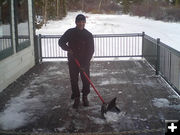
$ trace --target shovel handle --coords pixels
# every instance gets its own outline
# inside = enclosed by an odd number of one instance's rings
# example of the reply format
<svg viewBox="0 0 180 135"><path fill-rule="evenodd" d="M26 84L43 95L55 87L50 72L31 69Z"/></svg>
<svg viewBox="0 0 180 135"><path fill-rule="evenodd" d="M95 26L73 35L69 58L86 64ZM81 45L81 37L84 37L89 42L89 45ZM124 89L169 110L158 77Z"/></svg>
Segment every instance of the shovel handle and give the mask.
<svg viewBox="0 0 180 135"><path fill-rule="evenodd" d="M85 71L82 71L84 75L91 85L98 96L104 105L105 102L97 90L92 82L89 78ZM76 58L74 58L75 62L80 69L81 66L79 62Z"/></svg>

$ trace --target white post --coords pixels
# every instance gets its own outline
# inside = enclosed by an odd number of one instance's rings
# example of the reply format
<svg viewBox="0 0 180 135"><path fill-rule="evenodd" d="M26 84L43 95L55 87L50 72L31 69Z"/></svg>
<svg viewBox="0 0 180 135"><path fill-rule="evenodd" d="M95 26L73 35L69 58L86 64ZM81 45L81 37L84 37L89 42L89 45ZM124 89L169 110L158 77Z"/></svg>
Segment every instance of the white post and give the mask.
<svg viewBox="0 0 180 135"><path fill-rule="evenodd" d="M14 55L16 52L16 46L15 33L15 25L14 12L15 11L14 8L14 0L12 0L11 3L11 16L12 30L12 39L13 47Z"/></svg>
<svg viewBox="0 0 180 135"><path fill-rule="evenodd" d="M28 11L29 17L29 28L30 40L30 44L33 49L34 47L34 27L33 22L34 24L33 18L34 20L33 16L33 12L32 5L33 7L32 3L33 5L32 0L28 0L28 9L29 13ZM32 52L33 54L32 55L34 56L34 52Z"/></svg>

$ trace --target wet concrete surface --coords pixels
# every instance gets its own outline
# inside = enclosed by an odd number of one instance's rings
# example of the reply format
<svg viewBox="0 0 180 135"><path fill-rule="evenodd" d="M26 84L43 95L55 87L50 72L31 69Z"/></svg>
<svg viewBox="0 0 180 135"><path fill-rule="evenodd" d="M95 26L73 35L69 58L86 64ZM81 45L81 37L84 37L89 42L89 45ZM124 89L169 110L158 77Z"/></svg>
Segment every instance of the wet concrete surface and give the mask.
<svg viewBox="0 0 180 135"><path fill-rule="evenodd" d="M113 132L111 133L132 132L138 131L140 132L135 134L156 134L154 135L164 134L165 130L165 120L171 120L180 119L180 98L174 93L172 89L160 76L156 76L154 70L143 60L130 60L126 61L97 61L91 63L91 79L94 84L106 102L107 102L117 96L117 105L121 111L119 114L111 113L110 112L105 115L105 119L103 119L100 112L102 103L91 87L91 92L89 95L90 107L83 107L82 101L78 110L72 108L73 101L70 99L71 91L68 68L67 62L47 62L37 65L2 92L0 94L0 131L6 131L44 133L106 133ZM80 89L82 85L79 77L79 81ZM14 118L10 118L12 114L16 114Z"/></svg>

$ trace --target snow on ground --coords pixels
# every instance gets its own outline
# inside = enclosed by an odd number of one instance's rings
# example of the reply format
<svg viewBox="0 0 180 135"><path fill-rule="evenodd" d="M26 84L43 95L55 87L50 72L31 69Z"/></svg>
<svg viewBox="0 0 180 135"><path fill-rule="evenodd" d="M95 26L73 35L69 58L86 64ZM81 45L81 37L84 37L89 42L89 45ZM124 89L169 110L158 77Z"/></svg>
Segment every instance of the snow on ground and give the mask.
<svg viewBox="0 0 180 135"><path fill-rule="evenodd" d="M156 39L160 38L161 42L162 42L180 51L180 23L175 23L167 22L157 21L150 19L146 19L142 17L133 16L125 15L116 15L96 14L85 13L78 11L80 12L69 12L67 16L61 20L59 21L48 21L47 25L38 30L36 30L36 34L53 35L62 35L66 30L70 28L75 27L75 21L74 21L77 14L82 13L87 17L86 29L87 29L94 34L116 34L135 33L139 33L144 32L148 35Z"/></svg>

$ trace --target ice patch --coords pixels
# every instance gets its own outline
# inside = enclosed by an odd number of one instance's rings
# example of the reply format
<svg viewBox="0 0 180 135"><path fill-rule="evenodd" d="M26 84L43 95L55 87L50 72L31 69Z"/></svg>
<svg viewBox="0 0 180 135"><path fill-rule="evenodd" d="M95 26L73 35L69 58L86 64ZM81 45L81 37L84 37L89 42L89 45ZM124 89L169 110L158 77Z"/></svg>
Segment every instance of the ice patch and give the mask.
<svg viewBox="0 0 180 135"><path fill-rule="evenodd" d="M159 108L165 107L169 107L169 103L170 103L167 99L163 98L158 98L160 99L156 98L155 98L151 101L153 101L153 105Z"/></svg>
<svg viewBox="0 0 180 135"><path fill-rule="evenodd" d="M89 117L89 119L94 121L94 123L101 125L106 123L106 121L104 119L92 117Z"/></svg>
<svg viewBox="0 0 180 135"><path fill-rule="evenodd" d="M156 98L151 101L153 101L153 105L159 108L166 107L172 108L175 109L180 110L180 104L174 105L175 104L171 105L170 104L169 100L168 100L164 98L158 98L160 99Z"/></svg>
<svg viewBox="0 0 180 135"><path fill-rule="evenodd" d="M125 81L120 81L114 78L112 78L109 80L104 81L99 84L100 86L114 84L127 84L129 82Z"/></svg>
<svg viewBox="0 0 180 135"><path fill-rule="evenodd" d="M108 73L99 72L101 73L92 73L89 75L93 77L98 76L103 76Z"/></svg>
<svg viewBox="0 0 180 135"><path fill-rule="evenodd" d="M53 110L57 109L61 107L60 105L56 106L55 106L51 109Z"/></svg>
<svg viewBox="0 0 180 135"><path fill-rule="evenodd" d="M67 128L63 127L60 127L62 128L56 128L53 130L60 132L61 132Z"/></svg>
<svg viewBox="0 0 180 135"><path fill-rule="evenodd" d="M56 72L50 72L49 75L63 75L63 73L59 71L54 71Z"/></svg>
<svg viewBox="0 0 180 135"><path fill-rule="evenodd" d="M171 95L167 97L172 98L178 99L180 98L176 95Z"/></svg>
<svg viewBox="0 0 180 135"><path fill-rule="evenodd" d="M122 91L118 91L118 94L122 94Z"/></svg>
<svg viewBox="0 0 180 135"><path fill-rule="evenodd" d="M57 70L59 68L55 66L51 66L51 68L50 66L48 70Z"/></svg>
<svg viewBox="0 0 180 135"><path fill-rule="evenodd" d="M169 107L172 107L174 109L180 110L180 104L176 105L172 105Z"/></svg>

